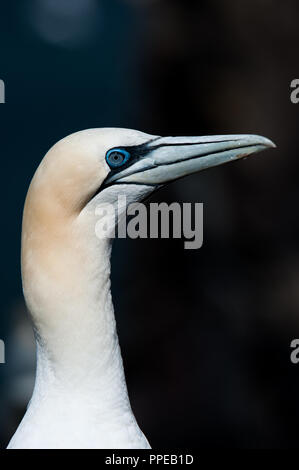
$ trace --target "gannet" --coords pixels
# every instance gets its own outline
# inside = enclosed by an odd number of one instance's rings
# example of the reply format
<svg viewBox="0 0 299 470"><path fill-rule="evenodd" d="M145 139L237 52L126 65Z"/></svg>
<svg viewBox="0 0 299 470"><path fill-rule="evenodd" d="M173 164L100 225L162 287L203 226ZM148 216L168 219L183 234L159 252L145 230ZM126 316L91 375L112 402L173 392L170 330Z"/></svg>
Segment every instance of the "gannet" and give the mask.
<svg viewBox="0 0 299 470"><path fill-rule="evenodd" d="M33 394L24 416L7 449L95 448L124 449L150 448L150 444L139 427L130 406L116 327L110 288L110 269L111 237L101 239L95 236L96 208L101 203L115 203L120 193L126 195L127 203L142 201L158 188L169 182L193 173L250 155L274 145L269 139L253 135L226 135L195 137L162 137L133 130L116 128L101 128L80 131L64 138L54 145L42 160L31 182L27 195L23 212L21 262L24 297L33 322L37 351L36 379Z"/></svg>

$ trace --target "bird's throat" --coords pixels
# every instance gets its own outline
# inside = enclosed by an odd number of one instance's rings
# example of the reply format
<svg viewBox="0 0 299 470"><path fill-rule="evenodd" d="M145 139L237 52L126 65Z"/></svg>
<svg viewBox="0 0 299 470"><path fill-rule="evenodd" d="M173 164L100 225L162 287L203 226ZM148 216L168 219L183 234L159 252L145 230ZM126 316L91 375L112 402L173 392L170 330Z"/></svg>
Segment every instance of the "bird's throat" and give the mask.
<svg viewBox="0 0 299 470"><path fill-rule="evenodd" d="M58 388L74 395L74 390L83 394L87 394L95 406L104 410L123 408L128 409L129 403L116 327L110 288L110 266L111 240L98 240L94 232L93 213L88 213L72 218L64 218L63 225L58 218L56 224L48 220L46 226L34 223L32 219L28 222L25 207L23 224L22 245L22 269L23 287L27 305L33 320L37 343L37 376L35 393L44 396ZM29 217L34 213L31 209Z"/></svg>
<svg viewBox="0 0 299 470"><path fill-rule="evenodd" d="M138 426L130 406L116 327L110 288L110 269L111 239L99 240L95 233L95 214L93 209L70 214L59 205L50 208L40 194L34 194L35 187L29 191L24 210L22 236L22 276L25 299L33 321L37 345L37 371L34 391L28 410L12 442L12 446L18 447L19 436L23 446L22 433L30 434L31 422L37 422L45 434L29 439L27 446L58 447L62 445L82 447L119 447L142 448L150 446ZM63 443L49 430L63 429ZM76 429L79 419L81 428L79 435Z"/></svg>

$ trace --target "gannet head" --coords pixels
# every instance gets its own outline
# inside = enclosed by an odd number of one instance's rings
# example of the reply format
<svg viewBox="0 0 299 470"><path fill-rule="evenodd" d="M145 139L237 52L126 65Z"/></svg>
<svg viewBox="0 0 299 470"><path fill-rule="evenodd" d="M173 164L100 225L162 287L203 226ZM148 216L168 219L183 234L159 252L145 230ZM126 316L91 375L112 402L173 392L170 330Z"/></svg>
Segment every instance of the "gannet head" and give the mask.
<svg viewBox="0 0 299 470"><path fill-rule="evenodd" d="M93 202L115 202L119 193L126 194L130 202L138 201L165 184L193 173L247 156L275 145L269 139L254 135L224 135L197 137L163 137L151 135L134 130L115 128L102 128L81 131L66 137L53 146L44 159L37 172L40 182L45 176L48 189L51 193L51 198L57 198L69 213L78 213L87 205Z"/></svg>

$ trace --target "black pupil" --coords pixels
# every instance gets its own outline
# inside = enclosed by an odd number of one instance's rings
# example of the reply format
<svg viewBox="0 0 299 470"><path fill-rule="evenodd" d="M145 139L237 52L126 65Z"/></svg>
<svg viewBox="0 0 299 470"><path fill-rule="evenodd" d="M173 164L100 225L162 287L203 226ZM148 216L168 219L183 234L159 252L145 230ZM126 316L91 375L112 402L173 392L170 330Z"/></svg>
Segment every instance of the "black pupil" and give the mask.
<svg viewBox="0 0 299 470"><path fill-rule="evenodd" d="M124 156L119 152L112 152L110 155L110 159L115 163L120 163L124 160Z"/></svg>

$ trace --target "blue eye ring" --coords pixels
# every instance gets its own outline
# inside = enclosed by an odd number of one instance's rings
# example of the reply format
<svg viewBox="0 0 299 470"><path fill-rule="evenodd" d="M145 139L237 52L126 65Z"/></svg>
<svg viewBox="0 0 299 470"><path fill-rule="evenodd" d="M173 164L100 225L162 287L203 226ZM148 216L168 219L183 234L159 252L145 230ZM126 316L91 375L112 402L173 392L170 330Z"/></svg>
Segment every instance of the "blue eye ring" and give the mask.
<svg viewBox="0 0 299 470"><path fill-rule="evenodd" d="M106 161L109 166L114 169L115 168L121 167L123 165L128 161L130 157L130 153L127 151L123 149L117 148L113 148L106 153Z"/></svg>

